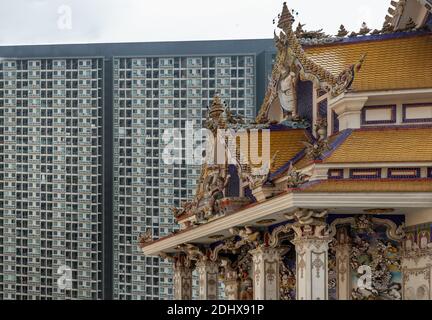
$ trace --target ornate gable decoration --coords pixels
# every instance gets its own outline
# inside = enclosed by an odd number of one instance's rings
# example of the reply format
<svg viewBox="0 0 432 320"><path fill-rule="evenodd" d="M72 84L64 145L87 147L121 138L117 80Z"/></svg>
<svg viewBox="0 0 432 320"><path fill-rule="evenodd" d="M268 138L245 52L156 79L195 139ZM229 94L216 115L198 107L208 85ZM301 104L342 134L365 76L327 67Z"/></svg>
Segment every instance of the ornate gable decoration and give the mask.
<svg viewBox="0 0 432 320"><path fill-rule="evenodd" d="M215 143L216 147L212 150L214 154L207 155L207 161L204 162L201 168L201 174L197 184L196 195L192 200L183 203L180 208L171 208L175 218L180 221L183 227L202 224L236 210L250 202L249 198L243 197L232 197L227 195L227 187L230 182L229 165L228 157L230 157L228 150L221 152L225 154L225 162L221 164L218 163L216 157L217 150L222 144ZM219 96L216 95L209 110L205 125L212 133L215 139L218 139L218 129L242 129L244 121L241 117L232 113L228 107L223 105Z"/></svg>
<svg viewBox="0 0 432 320"><path fill-rule="evenodd" d="M360 69L365 58L365 54L360 58L358 62L349 66L338 75L333 74L309 58L302 48L301 42L298 38L297 34L301 34L300 30L293 31L294 18L287 6L284 2L282 13L280 14L277 27L281 29L279 36L275 32L274 37L277 50L276 61L272 73L265 99L256 120L257 123L263 123L268 122L269 111L278 97L282 108L292 114L292 118L296 119L296 85L298 80L307 81L312 81L316 87L330 93L333 98L348 90L354 80L356 74ZM321 38L325 36L320 34Z"/></svg>

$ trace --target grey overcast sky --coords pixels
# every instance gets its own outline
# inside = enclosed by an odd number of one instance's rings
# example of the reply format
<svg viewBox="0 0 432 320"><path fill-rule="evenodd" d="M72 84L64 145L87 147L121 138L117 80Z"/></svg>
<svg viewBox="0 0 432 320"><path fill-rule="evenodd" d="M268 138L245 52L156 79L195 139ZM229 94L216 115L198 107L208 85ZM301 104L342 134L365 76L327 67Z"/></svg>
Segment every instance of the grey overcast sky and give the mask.
<svg viewBox="0 0 432 320"><path fill-rule="evenodd" d="M274 27L272 21L282 9L283 0L112 0L1 0L0 21L0 44L92 43L99 42L130 42L233 39L272 38ZM295 9L298 13L298 21L306 24L306 30L322 28L328 33L335 34L342 23L350 31L358 31L362 22L366 22L370 28L381 28L390 0L290 0L286 2L290 9Z"/></svg>

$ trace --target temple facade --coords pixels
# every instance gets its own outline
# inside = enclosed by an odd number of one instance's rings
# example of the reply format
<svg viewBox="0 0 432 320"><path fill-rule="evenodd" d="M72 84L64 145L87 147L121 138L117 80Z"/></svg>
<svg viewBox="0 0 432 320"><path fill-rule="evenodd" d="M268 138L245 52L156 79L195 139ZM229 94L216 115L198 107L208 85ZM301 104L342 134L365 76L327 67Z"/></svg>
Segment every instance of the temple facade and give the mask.
<svg viewBox="0 0 432 320"><path fill-rule="evenodd" d="M359 32L350 33L342 26L337 36L331 37L320 31L305 31L302 25L294 26L294 14L285 3L277 21L277 30L274 36L277 52L275 63L265 99L254 123L247 124L216 96L209 110L207 127L213 136L213 147L207 150L195 198L172 210L181 230L165 237L154 240L150 231L139 238L139 245L144 255L157 255L173 263L175 275L173 279L175 298L181 300L192 299L192 271L197 270L199 277L199 299L211 300L218 299L222 281L226 300L389 300L432 299L432 60L431 5L429 1L401 0L392 3L382 29L371 31L364 23Z"/></svg>

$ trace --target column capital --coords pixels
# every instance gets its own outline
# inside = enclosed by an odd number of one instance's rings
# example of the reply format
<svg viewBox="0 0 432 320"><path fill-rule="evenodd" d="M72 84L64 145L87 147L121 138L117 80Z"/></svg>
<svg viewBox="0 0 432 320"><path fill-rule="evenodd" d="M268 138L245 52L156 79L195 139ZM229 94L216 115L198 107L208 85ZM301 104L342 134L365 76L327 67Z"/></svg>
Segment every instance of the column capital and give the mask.
<svg viewBox="0 0 432 320"><path fill-rule="evenodd" d="M313 225L325 224L325 220L328 214L328 209L317 209L301 208L297 208L295 211L285 214L285 217L289 220L295 220L294 226Z"/></svg>
<svg viewBox="0 0 432 320"><path fill-rule="evenodd" d="M286 218L292 220L294 219L296 221L292 224L292 228L295 233L295 239L291 242L296 245L300 245L303 243L314 243L329 242L330 238L328 234L328 226L326 222L326 219L328 212L327 210L317 210L302 208L300 208L295 211L291 213L285 215Z"/></svg>
<svg viewBox="0 0 432 320"><path fill-rule="evenodd" d="M253 259L257 259L260 257L264 258L264 259L272 261L273 260L280 260L281 258L281 253L283 250L278 248L260 245L254 249L250 250L249 252L252 256Z"/></svg>
<svg viewBox="0 0 432 320"><path fill-rule="evenodd" d="M214 272L218 272L219 265L217 262L207 259L201 259L197 261L195 265L198 272L198 273L203 272L207 272L209 271Z"/></svg>

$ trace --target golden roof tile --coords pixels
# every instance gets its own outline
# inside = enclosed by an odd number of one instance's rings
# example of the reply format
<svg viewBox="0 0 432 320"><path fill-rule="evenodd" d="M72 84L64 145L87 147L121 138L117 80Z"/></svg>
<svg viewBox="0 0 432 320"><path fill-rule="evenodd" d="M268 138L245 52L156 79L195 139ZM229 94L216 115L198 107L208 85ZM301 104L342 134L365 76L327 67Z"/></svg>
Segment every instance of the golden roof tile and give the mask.
<svg viewBox="0 0 432 320"><path fill-rule="evenodd" d="M370 91L425 88L432 88L432 78L431 74L432 66L432 34L422 34L397 38L356 42L352 43L322 45L318 46L305 47L306 54L314 61L327 70L334 74L338 74L354 61L357 61L359 56L366 53L367 55L360 72L356 74L354 81L351 87L353 91Z"/></svg>
<svg viewBox="0 0 432 320"><path fill-rule="evenodd" d="M274 157L274 161L271 172L273 172L284 165L289 161L295 157L298 153L304 149L304 145L302 142L306 140L306 129L286 129L282 130L270 130L270 160ZM263 136L259 135L258 144L254 144L250 143L249 148L249 157L253 151L256 154L261 155L262 151L262 137ZM246 151L245 148L240 149L245 155Z"/></svg>
<svg viewBox="0 0 432 320"><path fill-rule="evenodd" d="M432 179L402 180L392 180L327 180L311 185L310 186L300 190L296 190L293 192L304 192L323 193L332 192L336 193L365 192L432 192Z"/></svg>
<svg viewBox="0 0 432 320"><path fill-rule="evenodd" d="M399 162L428 162L432 161L432 127L426 127L424 128L393 128L371 129L364 129L354 130L336 150L331 153L330 156L323 160L323 163L346 163Z"/></svg>

